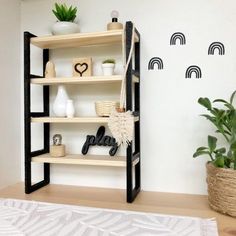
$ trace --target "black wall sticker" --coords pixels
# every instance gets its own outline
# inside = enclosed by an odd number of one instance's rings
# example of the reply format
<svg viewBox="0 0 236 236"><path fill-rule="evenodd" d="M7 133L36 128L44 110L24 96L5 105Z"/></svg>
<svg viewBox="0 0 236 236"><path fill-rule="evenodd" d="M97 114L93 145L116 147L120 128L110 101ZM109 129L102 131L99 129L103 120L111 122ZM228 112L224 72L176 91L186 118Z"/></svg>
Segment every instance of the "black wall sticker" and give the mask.
<svg viewBox="0 0 236 236"><path fill-rule="evenodd" d="M157 57L152 57L154 58L151 58L148 64L148 70L154 70L155 63L157 65L157 69L162 70L163 68L163 62L161 58Z"/></svg>
<svg viewBox="0 0 236 236"><path fill-rule="evenodd" d="M170 45L176 45L176 41L179 40L180 44L181 45L185 45L186 43L186 39L184 34L180 32L178 32L174 33L171 37L170 41Z"/></svg>
<svg viewBox="0 0 236 236"><path fill-rule="evenodd" d="M224 55L225 53L225 49L224 45L220 42L215 42L211 43L211 44L208 49L208 55L214 55L216 48L217 50L219 55Z"/></svg>
<svg viewBox="0 0 236 236"><path fill-rule="evenodd" d="M185 78L191 78L193 72L194 74L195 72L196 78L200 78L202 77L202 73L200 68L198 66L194 65L190 66L189 66L186 71L185 76Z"/></svg>

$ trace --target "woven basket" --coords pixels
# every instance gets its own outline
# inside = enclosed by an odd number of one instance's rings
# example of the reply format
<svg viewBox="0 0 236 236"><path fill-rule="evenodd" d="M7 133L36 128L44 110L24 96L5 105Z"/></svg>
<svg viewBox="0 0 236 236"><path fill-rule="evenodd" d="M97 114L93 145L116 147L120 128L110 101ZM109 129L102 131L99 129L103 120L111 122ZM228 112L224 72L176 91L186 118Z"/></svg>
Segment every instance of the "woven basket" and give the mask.
<svg viewBox="0 0 236 236"><path fill-rule="evenodd" d="M230 169L219 168L215 167L212 163L208 163L206 164L207 172L208 194L208 199L210 207L214 210L221 213L236 217L236 170Z"/></svg>
<svg viewBox="0 0 236 236"><path fill-rule="evenodd" d="M97 101L99 102L95 102L95 106L96 114L99 116L106 117L110 116L111 112L113 108L119 108L119 102L109 101Z"/></svg>

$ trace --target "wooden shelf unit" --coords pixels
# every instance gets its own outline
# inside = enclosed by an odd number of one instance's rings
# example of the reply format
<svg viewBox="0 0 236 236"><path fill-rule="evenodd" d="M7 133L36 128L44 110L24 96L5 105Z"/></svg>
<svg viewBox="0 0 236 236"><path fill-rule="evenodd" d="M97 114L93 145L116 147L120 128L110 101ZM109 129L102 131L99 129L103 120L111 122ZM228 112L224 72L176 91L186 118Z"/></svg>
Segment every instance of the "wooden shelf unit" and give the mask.
<svg viewBox="0 0 236 236"><path fill-rule="evenodd" d="M70 84L74 85L79 84L77 85L84 84L104 84L117 83L121 83L123 79L124 78L120 75L114 75L112 76L99 76L79 77L72 77L52 78L32 78L31 80L31 84L46 85L50 85L67 84L69 85ZM138 83L139 81L138 76L137 78L134 74L133 82Z"/></svg>
<svg viewBox="0 0 236 236"><path fill-rule="evenodd" d="M69 164L82 165L97 166L118 167L126 167L126 157L124 156L112 156L114 157L103 155L85 155L87 156L76 154L69 154L64 157L51 157L50 154L43 154L32 158L32 162L39 163L43 163L64 164ZM133 160L133 166L134 166L139 162L139 158L137 158Z"/></svg>
<svg viewBox="0 0 236 236"><path fill-rule="evenodd" d="M134 141L129 144L127 148L125 157L113 157L101 155L70 155L60 158L51 157L49 153L50 149L50 123L77 123L86 124L84 123L104 124L108 123L109 117L80 117L68 118L50 117L50 109L49 105L50 97L50 85L56 85L60 84L73 85L115 83L121 83L123 79L123 75L105 76L75 77L51 78L45 78L45 72L43 77L31 74L31 44L43 49L43 71L45 71L46 64L49 60L50 49L79 47L90 46L96 46L110 44L121 44L123 56L127 61L132 42L133 22L126 22L125 30L119 30L91 33L80 33L76 34L38 37L28 32L24 32L24 98L25 117L24 121L25 127L25 193L29 194L50 183L50 164L64 164L87 165L101 166L122 167L126 167L126 184L127 182L126 194L127 202L131 203L140 191L141 174L140 159L140 122L139 118L140 104L140 37L139 32L135 28L135 41L133 57L129 63L125 81L126 95L126 109L134 112ZM42 150L31 151L31 123L43 123L43 131L44 145ZM31 84L43 85L43 112L31 112ZM32 185L32 170L31 163L43 163L43 180Z"/></svg>

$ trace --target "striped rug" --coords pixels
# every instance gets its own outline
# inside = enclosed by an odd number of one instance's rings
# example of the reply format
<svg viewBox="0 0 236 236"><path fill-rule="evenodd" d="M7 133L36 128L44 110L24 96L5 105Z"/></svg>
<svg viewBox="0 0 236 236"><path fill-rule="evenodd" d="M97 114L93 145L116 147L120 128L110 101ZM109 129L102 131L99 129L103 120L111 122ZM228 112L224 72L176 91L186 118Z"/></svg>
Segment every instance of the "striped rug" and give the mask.
<svg viewBox="0 0 236 236"><path fill-rule="evenodd" d="M158 235L163 236L217 236L217 226L214 220L189 217L136 212L95 208L67 205L55 204L31 201L8 199L0 199L0 235L3 236L154 236Z"/></svg>

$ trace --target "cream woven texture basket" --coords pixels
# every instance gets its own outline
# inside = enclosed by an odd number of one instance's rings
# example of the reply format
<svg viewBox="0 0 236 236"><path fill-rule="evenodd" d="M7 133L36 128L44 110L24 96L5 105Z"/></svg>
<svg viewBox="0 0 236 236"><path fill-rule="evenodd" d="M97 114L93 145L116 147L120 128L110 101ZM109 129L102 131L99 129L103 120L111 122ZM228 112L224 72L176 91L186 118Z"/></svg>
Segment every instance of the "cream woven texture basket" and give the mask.
<svg viewBox="0 0 236 236"><path fill-rule="evenodd" d="M108 117L109 117L113 108L119 108L120 104L119 102L111 101L98 101L96 102L95 103L95 107L96 113L98 116L105 117L103 116Z"/></svg>
<svg viewBox="0 0 236 236"><path fill-rule="evenodd" d="M208 199L210 207L216 211L225 214L235 217L236 217L236 170L231 169L219 168L215 167L212 163L208 163L206 164L207 172L208 194Z"/></svg>

